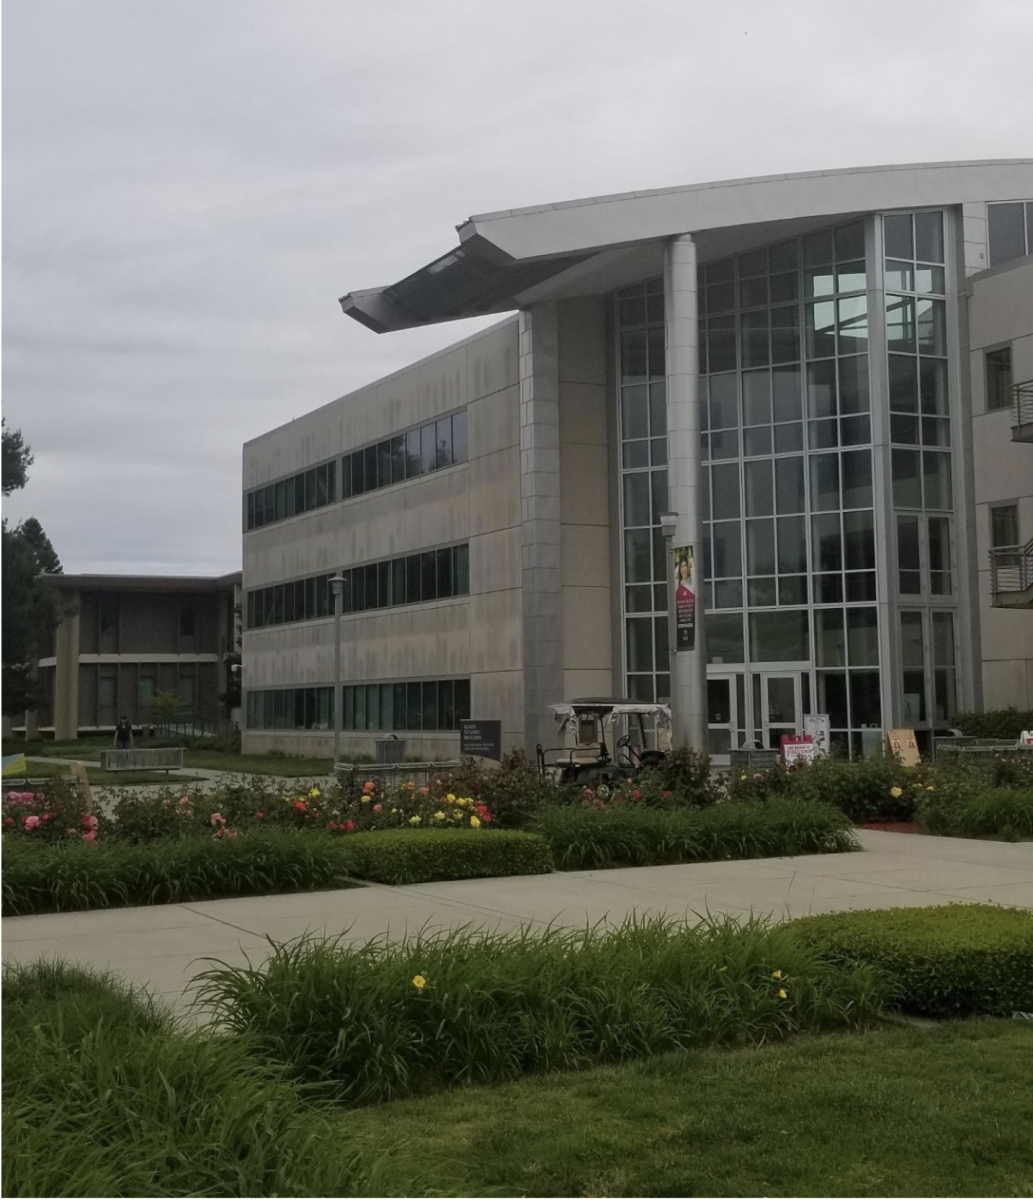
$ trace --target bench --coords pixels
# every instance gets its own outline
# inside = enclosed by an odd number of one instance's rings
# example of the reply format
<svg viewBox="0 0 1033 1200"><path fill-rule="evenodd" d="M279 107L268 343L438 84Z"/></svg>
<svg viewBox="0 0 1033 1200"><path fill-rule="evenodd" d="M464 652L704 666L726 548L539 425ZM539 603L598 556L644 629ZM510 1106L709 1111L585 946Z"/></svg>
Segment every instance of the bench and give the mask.
<svg viewBox="0 0 1033 1200"><path fill-rule="evenodd" d="M184 748L154 748L121 750L117 749L109 749L101 751L100 760L100 769L108 771L144 771L181 769L183 765Z"/></svg>

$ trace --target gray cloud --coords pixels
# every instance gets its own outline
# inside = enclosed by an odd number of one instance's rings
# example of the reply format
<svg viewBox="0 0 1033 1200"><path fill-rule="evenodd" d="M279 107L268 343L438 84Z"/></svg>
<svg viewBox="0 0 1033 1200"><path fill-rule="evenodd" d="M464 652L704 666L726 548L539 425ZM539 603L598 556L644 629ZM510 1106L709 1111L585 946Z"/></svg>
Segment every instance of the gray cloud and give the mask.
<svg viewBox="0 0 1033 1200"><path fill-rule="evenodd" d="M696 0L476 2L401 0L374 6L338 0L177 0L173 5L121 0L11 0L4 11L4 412L37 452L29 487L4 507L15 520L32 512L42 521L69 570L220 571L239 565L241 443L472 331L481 321L378 337L341 317L335 298L345 290L391 282L453 245L453 225L471 213L592 194L770 172L883 162L1028 154L1029 82L1020 68L1003 67L998 47L1031 43L1033 7L1023 1L875 0L858 9L805 0L743 0L717 7Z"/></svg>

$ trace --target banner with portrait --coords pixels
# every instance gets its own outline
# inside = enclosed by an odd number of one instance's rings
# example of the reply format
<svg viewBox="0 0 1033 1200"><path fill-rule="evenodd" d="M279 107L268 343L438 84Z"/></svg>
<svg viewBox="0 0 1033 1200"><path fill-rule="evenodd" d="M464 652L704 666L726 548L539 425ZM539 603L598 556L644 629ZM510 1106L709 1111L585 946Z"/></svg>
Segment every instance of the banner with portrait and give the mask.
<svg viewBox="0 0 1033 1200"><path fill-rule="evenodd" d="M693 651L696 645L697 595L697 580L693 546L677 548L673 550L674 586L675 652Z"/></svg>

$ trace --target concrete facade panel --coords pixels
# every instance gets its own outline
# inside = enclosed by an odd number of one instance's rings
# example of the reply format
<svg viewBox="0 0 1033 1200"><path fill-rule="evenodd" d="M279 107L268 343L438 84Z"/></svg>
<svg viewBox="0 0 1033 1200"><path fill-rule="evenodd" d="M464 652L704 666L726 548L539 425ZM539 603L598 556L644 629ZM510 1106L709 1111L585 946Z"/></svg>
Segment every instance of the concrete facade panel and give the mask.
<svg viewBox="0 0 1033 1200"><path fill-rule="evenodd" d="M608 527L596 525L588 526L564 525L562 529L562 581L564 586L605 588L609 591L611 584L610 539Z"/></svg>
<svg viewBox="0 0 1033 1200"><path fill-rule="evenodd" d="M499 670L518 670L522 665L522 644L521 594L519 588L506 591L497 591L473 596L470 600L470 642L469 671L483 673Z"/></svg>
<svg viewBox="0 0 1033 1200"><path fill-rule="evenodd" d="M469 536L473 536L520 525L520 465L519 450L513 447L471 461L468 468L469 504Z"/></svg>
<svg viewBox="0 0 1033 1200"><path fill-rule="evenodd" d="M578 443L562 442L561 447L561 521L565 524L609 526L609 497L608 452L605 444L589 445Z"/></svg>
<svg viewBox="0 0 1033 1200"><path fill-rule="evenodd" d="M563 590L563 665L565 672L573 669L602 671L609 677L611 673L611 626L609 604L609 588L565 586Z"/></svg>
<svg viewBox="0 0 1033 1200"><path fill-rule="evenodd" d="M472 459L507 448L520 445L519 404L519 387L515 385L473 401L469 406L469 454Z"/></svg>
<svg viewBox="0 0 1033 1200"><path fill-rule="evenodd" d="M516 588L521 586L521 542L519 526L507 528L470 539L470 589L472 595Z"/></svg>

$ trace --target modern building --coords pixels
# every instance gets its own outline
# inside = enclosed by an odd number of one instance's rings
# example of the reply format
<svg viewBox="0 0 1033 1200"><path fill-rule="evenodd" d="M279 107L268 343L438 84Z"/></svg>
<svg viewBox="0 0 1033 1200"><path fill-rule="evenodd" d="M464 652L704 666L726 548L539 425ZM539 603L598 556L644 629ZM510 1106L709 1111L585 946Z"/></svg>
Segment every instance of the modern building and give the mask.
<svg viewBox="0 0 1033 1200"><path fill-rule="evenodd" d="M230 691L230 665L238 642L241 574L237 572L220 577L169 577L54 574L42 578L58 590L62 620L54 635L53 654L40 660L39 669L51 702L30 720L28 732L52 733L58 739L73 738L80 734L112 730L123 714L139 727L152 723L151 701L156 693L173 693L179 697L184 716L209 725L221 714L220 696Z"/></svg>
<svg viewBox="0 0 1033 1200"><path fill-rule="evenodd" d="M457 247L392 286L346 294L342 310L377 333L515 309L502 323L249 442L244 448L245 747L327 753L334 723L335 656L330 576L345 572L340 714L347 748L368 753L376 736L405 736L409 754L454 755L460 717L499 718L507 746L554 741L547 705L579 695L622 694L641 700L673 698L677 731L721 755L751 740L773 746L809 712L829 714L834 742L856 753L873 729L912 726L925 747L956 711L1033 700L1033 626L1028 563L1033 524L1033 444L1029 444L1033 332L1033 160L862 168L677 187L492 213L462 223ZM697 614L694 650L669 653L673 550L688 551Z"/></svg>

